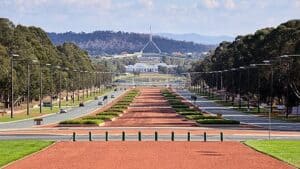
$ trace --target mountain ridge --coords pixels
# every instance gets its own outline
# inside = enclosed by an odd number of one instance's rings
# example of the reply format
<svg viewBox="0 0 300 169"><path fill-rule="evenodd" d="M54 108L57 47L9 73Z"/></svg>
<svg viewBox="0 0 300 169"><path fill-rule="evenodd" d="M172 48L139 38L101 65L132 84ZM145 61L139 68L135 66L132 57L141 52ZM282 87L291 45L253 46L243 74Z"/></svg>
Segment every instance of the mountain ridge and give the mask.
<svg viewBox="0 0 300 169"><path fill-rule="evenodd" d="M66 42L70 42L74 43L83 49L88 51L90 55L102 55L106 53L109 54L119 54L125 52L130 53L139 52L148 41L149 39L149 34L137 33L122 32L120 31L116 32L112 31L93 31L95 32L87 33L83 32L79 33L72 32L58 33L47 33L52 42L56 45L60 45ZM190 42L174 40L154 35L152 40L158 45L162 52L168 53L179 52L183 53L192 52L199 53L206 52L214 48L214 45L206 45Z"/></svg>
<svg viewBox="0 0 300 169"><path fill-rule="evenodd" d="M155 35L160 35L158 36L169 38L175 40L186 41L190 41L196 43L210 45L217 45L222 42L225 41L230 41L230 42L234 40L234 37L229 36L225 35L213 36L197 34L198 33L184 33L180 34L172 33L158 33Z"/></svg>

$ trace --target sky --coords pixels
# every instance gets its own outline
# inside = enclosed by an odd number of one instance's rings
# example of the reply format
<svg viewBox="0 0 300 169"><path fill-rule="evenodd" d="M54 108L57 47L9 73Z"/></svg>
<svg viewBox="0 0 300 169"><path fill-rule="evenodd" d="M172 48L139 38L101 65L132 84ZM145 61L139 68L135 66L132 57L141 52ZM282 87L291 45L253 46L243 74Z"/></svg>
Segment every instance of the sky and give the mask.
<svg viewBox="0 0 300 169"><path fill-rule="evenodd" d="M205 35L227 35L231 36L242 35L253 33L258 29L268 27L274 27L291 19L300 19L300 0L0 0L0 17L8 18L16 24L29 25L37 26L49 32L65 32L69 31L78 32L91 32L97 30L106 30L136 32L148 33L150 24L154 33L195 33Z"/></svg>

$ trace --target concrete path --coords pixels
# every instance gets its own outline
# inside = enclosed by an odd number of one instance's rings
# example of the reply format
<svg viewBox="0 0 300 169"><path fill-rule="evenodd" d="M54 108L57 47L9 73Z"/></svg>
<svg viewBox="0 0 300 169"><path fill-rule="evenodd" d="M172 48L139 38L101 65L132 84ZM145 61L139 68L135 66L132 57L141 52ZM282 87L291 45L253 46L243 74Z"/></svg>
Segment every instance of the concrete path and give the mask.
<svg viewBox="0 0 300 169"><path fill-rule="evenodd" d="M199 96L198 99L195 104L201 108L201 109L214 114L218 113L222 114L224 118L239 121L243 123L259 126L264 128L267 129L269 128L269 119L264 117L260 117L255 115L245 113L237 111L232 109L228 109L228 108L218 104L203 97ZM300 131L300 123L290 123L278 120L272 120L271 123L271 128L272 130L293 131ZM191 95L195 94L185 89L178 89L176 90L175 90L178 94L182 96L188 100L192 103L194 103L191 99Z"/></svg>
<svg viewBox="0 0 300 169"><path fill-rule="evenodd" d="M73 119L87 114L101 107L101 106L98 105L98 101L103 99L103 95L99 100L94 100L87 102L86 102L84 107L78 107L69 109L67 113L62 114L58 113L51 114L44 117L43 118L43 125L55 124L61 121ZM11 122L4 122L0 123L0 130L10 129L14 129L29 128L34 127L34 123L33 119L28 119L19 121ZM117 97L123 93L125 91L114 91L106 94L109 96L114 95ZM108 97L108 103L112 101L111 97Z"/></svg>

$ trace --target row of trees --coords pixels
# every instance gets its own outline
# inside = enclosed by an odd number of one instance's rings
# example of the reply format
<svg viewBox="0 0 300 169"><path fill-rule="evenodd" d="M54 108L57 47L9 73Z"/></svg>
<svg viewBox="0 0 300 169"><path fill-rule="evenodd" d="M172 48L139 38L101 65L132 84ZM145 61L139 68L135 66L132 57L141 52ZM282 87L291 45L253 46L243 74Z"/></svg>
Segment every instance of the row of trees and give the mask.
<svg viewBox="0 0 300 169"><path fill-rule="evenodd" d="M31 99L38 99L40 90L40 81L42 80L43 84L42 89L44 96L51 93L57 93L60 89L64 90L68 89L69 90L76 88L90 87L91 85L95 85L95 75L91 72L102 71L107 71L104 69L95 67L92 63L87 52L82 50L72 43L65 43L59 46L54 46L46 34L42 29L35 27L27 27L20 25L15 26L12 22L5 18L0 18L0 102L9 102L10 95L11 75L11 62L13 59L13 67L14 97L23 100L22 98L27 92L27 87L28 71L31 80L30 87L30 93ZM18 54L19 56L13 58L13 54ZM103 77L104 81L109 79L109 77ZM58 83L61 78L61 85ZM80 75L83 79L79 79Z"/></svg>
<svg viewBox="0 0 300 169"><path fill-rule="evenodd" d="M298 105L300 96L299 92L300 86L300 58L296 56L287 57L282 55L293 55L300 54L300 20L292 20L282 24L275 28L267 28L259 30L252 34L244 36L239 36L232 42L223 42L210 54L202 60L192 66L191 72L207 72L216 71L212 73L200 76L200 74L194 78L193 83L197 83L200 78L206 80L206 83L213 87L217 87L217 84L220 85L220 78L223 74L223 87L229 92L234 95L238 93L246 97L257 98L259 94L261 100L266 102L274 98L277 103L284 104L289 108L293 106ZM261 66L249 67L251 64L267 64ZM287 114L290 113L291 109L287 109ZM223 71L222 74L217 71Z"/></svg>

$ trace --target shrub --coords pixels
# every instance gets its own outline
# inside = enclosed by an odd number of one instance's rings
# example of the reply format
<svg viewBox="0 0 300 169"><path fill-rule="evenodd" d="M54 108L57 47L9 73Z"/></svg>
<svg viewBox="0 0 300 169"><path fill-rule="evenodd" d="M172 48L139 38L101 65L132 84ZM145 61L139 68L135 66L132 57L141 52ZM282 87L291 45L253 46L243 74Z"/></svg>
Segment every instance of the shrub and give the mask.
<svg viewBox="0 0 300 169"><path fill-rule="evenodd" d="M184 116L193 115L203 115L199 112L195 111L192 111L188 112L179 112L179 114Z"/></svg>
<svg viewBox="0 0 300 169"><path fill-rule="evenodd" d="M184 104L181 105L170 105L174 108L188 108L190 107Z"/></svg>
<svg viewBox="0 0 300 169"><path fill-rule="evenodd" d="M58 124L81 124L81 121L79 120L65 120L67 121L63 121Z"/></svg>
<svg viewBox="0 0 300 169"><path fill-rule="evenodd" d="M221 119L200 119L202 120L197 120L197 123L204 124L240 124L240 122L238 121L233 120Z"/></svg>
<svg viewBox="0 0 300 169"><path fill-rule="evenodd" d="M189 108L175 108L173 109L177 112L192 112L190 111L194 112L196 111L196 110Z"/></svg>

